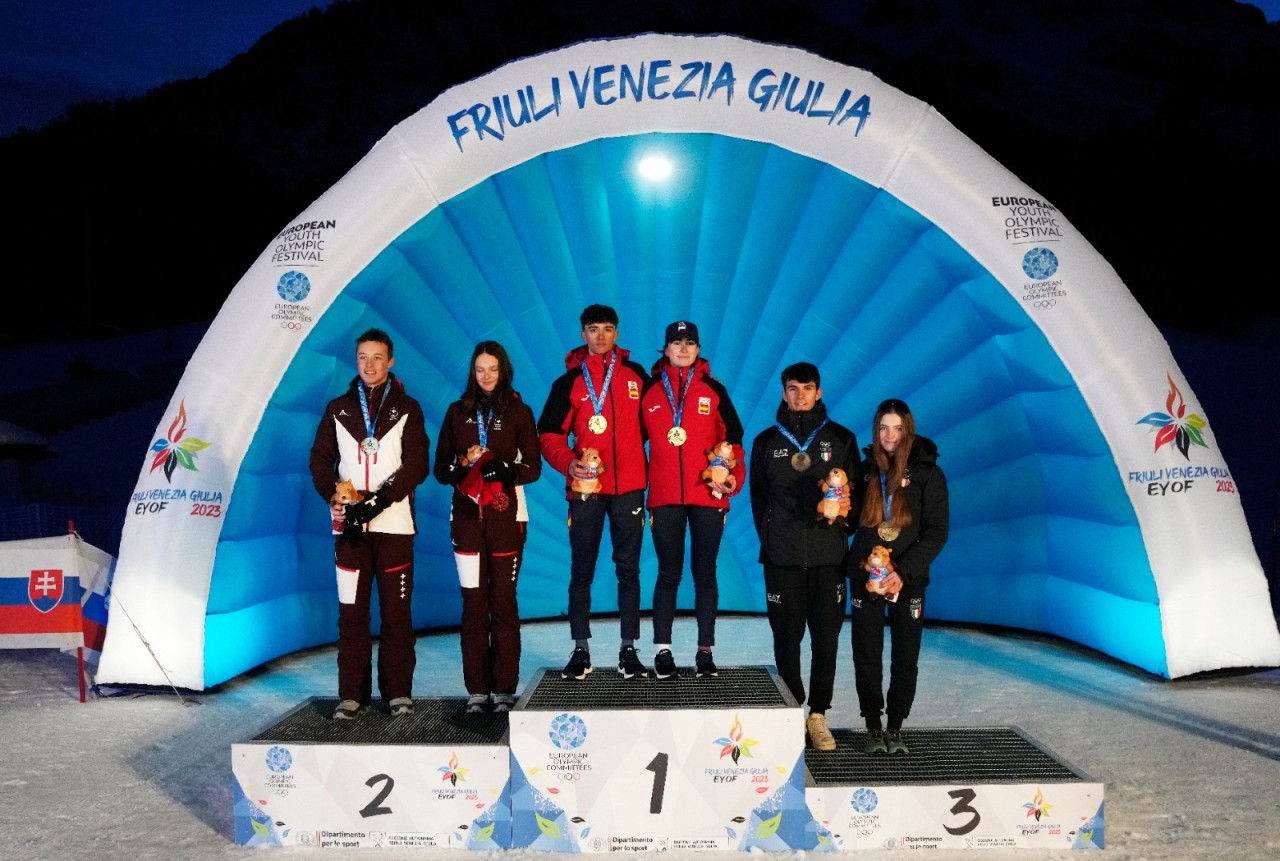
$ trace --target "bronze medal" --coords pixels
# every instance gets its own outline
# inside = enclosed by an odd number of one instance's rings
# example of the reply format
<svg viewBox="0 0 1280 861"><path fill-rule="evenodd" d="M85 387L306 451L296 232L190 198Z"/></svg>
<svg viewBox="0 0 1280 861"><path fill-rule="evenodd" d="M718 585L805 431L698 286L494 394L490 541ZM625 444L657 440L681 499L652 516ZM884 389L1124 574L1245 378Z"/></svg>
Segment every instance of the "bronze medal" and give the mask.
<svg viewBox="0 0 1280 861"><path fill-rule="evenodd" d="M892 542L899 536L899 529L887 521L883 521L877 528L877 533L882 540Z"/></svg>
<svg viewBox="0 0 1280 861"><path fill-rule="evenodd" d="M810 468L811 463L811 459L807 452L798 451L791 456L790 462L794 470L798 472L803 472Z"/></svg>
<svg viewBox="0 0 1280 861"><path fill-rule="evenodd" d="M371 436L366 438L361 442L360 447L362 452L367 455L373 455L377 453L379 449L379 443L377 439Z"/></svg>
<svg viewBox="0 0 1280 861"><path fill-rule="evenodd" d="M684 445L687 439L687 432L682 428L677 426L670 429L667 433L667 439L670 444L677 447Z"/></svg>
<svg viewBox="0 0 1280 861"><path fill-rule="evenodd" d="M588 427L591 432L598 435L604 433L608 426L607 418L600 414L595 414L588 420Z"/></svg>

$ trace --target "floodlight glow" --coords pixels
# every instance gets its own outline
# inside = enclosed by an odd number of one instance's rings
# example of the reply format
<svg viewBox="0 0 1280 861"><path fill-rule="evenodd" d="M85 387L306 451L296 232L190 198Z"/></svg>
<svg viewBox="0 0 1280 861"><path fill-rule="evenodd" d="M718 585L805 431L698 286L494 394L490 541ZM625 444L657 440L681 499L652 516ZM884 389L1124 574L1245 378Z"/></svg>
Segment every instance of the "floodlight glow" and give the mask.
<svg viewBox="0 0 1280 861"><path fill-rule="evenodd" d="M671 162L667 157L658 155L650 155L642 159L638 165L638 171L643 178L653 181L665 180L671 173L673 169Z"/></svg>

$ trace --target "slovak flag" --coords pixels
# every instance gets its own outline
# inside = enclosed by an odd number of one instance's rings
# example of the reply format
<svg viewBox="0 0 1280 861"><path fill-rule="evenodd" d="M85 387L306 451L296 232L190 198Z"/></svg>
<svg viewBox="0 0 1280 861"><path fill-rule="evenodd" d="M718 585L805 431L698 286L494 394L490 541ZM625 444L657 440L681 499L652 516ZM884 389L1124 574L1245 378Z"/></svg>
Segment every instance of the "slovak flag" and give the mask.
<svg viewBox="0 0 1280 861"><path fill-rule="evenodd" d="M93 655L101 651L106 629L106 600L114 559L111 555L86 543L75 534L50 538L0 542L0 648L54 648L69 650L85 646Z"/></svg>

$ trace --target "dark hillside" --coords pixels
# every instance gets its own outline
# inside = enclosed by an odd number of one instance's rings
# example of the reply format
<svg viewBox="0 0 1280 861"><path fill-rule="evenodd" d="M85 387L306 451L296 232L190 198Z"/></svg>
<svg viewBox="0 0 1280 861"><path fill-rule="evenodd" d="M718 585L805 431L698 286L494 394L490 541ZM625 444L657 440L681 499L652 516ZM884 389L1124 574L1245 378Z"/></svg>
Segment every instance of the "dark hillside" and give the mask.
<svg viewBox="0 0 1280 861"><path fill-rule="evenodd" d="M27 325L9 326L1 344L68 335L98 337L211 318L250 263L278 230L354 165L383 134L446 88L515 59L586 39L647 32L729 33L798 46L871 72L937 109L1062 211L1114 265L1156 322L1207 332L1228 333L1250 316L1276 316L1271 290L1246 302L1235 297L1256 280L1253 243L1278 232L1280 217L1267 192L1277 177L1274 143L1280 136L1275 86L1280 79L1280 31L1256 9L1227 0L1051 0L944 2L940 0L799 0L791 2L588 4L564 0L533 4L494 0L448 6L405 0L351 0L285 23L222 69L203 79L167 84L136 100L78 105L62 120L0 140L0 177L12 215L9 299Z"/></svg>

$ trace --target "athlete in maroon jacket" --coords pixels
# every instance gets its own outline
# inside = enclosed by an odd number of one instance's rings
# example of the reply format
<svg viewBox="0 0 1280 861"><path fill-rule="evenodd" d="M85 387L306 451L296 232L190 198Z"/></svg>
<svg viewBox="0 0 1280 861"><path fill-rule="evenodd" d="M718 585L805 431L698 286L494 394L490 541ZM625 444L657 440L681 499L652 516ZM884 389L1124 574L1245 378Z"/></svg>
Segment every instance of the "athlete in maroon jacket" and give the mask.
<svg viewBox="0 0 1280 861"><path fill-rule="evenodd" d="M569 536L572 561L569 590L570 633L576 645L561 677L581 679L593 670L589 651L591 590L605 520L608 516L617 579L621 634L618 671L625 678L648 675L633 646L639 635L640 583L639 578L647 465L639 403L647 376L641 366L629 360L629 352L616 346L618 317L615 310L605 305L589 305L580 316L584 344L566 355L566 372L554 382L538 422L540 451L548 464L566 476L566 495L569 502ZM585 448L598 449L604 470L593 471L579 460ZM599 480L599 490L588 495L572 491L573 481L593 478Z"/></svg>
<svg viewBox="0 0 1280 861"><path fill-rule="evenodd" d="M659 562L653 598L654 643L657 649L653 669L660 680L678 675L671 648L672 630L679 584L682 578L686 529L690 535L691 569L694 581L698 642L695 664L698 677L718 675L712 655L718 598L716 561L731 497L743 487L746 473L742 426L725 387L711 376L709 363L701 357L698 330L694 323L680 320L667 326L663 358L654 365L653 374L642 400L642 417L650 444L649 485L647 503L650 513L650 529ZM712 463L729 473L715 482L703 480L703 474ZM715 455L716 446L728 442L730 458Z"/></svg>
<svg viewBox="0 0 1280 861"><path fill-rule="evenodd" d="M394 361L392 339L382 330L370 329L356 339L357 374L347 393L329 402L318 427L309 459L314 488L330 505L332 519L346 526L335 538L335 560L339 603L338 684L340 701L333 718L353 719L370 707L372 683L371 593L376 582L381 620L377 675L379 691L394 716L413 712L412 682L416 661L411 608L414 568L413 540L416 529L413 507L414 491L428 474L429 446L422 410L390 371ZM336 480L351 480L364 500L344 506L335 493Z"/></svg>

